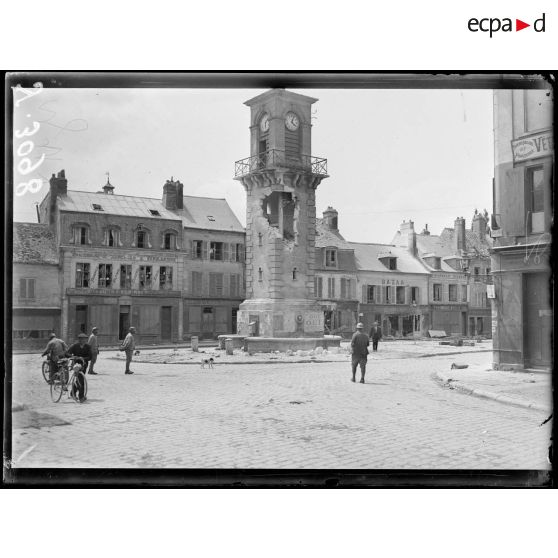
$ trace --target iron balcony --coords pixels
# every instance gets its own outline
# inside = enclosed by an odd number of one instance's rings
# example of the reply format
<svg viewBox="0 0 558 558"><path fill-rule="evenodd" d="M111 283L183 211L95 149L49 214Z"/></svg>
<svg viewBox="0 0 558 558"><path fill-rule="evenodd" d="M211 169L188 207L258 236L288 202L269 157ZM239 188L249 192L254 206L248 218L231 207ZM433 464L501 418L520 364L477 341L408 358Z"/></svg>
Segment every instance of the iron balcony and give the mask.
<svg viewBox="0 0 558 558"><path fill-rule="evenodd" d="M247 175L261 171L272 169L286 169L305 172L320 176L327 177L327 159L306 155L297 154L275 149L271 149L254 156L243 159L235 162L235 178L240 178Z"/></svg>

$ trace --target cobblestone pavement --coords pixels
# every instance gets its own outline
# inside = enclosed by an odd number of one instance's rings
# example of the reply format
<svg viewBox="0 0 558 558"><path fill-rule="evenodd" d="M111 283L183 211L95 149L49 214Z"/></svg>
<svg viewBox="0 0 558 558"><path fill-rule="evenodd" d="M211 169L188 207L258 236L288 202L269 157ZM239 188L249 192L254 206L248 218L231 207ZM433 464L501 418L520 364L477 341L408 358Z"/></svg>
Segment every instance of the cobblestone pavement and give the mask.
<svg viewBox="0 0 558 558"><path fill-rule="evenodd" d="M549 469L547 457L552 422L542 425L546 413L471 397L443 387L433 378L437 369L448 370L455 357L448 356L414 359L378 359L370 362L366 385L350 382L348 363L282 363L261 365L220 365L210 370L195 366L134 363L135 375L124 376L122 363L102 353L96 366L99 376L89 376L88 402L80 405L67 398L54 405L40 371L40 356L14 355L13 399L27 408L13 413L13 457L15 467L228 468L464 468ZM490 365L491 353L467 354L468 363Z"/></svg>

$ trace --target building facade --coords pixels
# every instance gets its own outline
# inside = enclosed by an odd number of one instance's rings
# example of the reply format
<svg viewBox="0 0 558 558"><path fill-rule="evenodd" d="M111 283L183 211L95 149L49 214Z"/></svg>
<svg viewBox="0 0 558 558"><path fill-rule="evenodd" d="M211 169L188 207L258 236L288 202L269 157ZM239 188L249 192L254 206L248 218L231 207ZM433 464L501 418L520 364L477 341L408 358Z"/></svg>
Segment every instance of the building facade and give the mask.
<svg viewBox="0 0 558 558"><path fill-rule="evenodd" d="M490 325L491 312L487 297L487 286L491 281L491 265L489 252L491 241L487 228L487 215L475 212L470 229L466 229L465 218L456 217L453 228L445 228L440 235L432 235L426 226L420 234L416 232L412 221L402 223L393 240L393 244L400 247L407 247L409 251L414 252L428 274L427 302L429 310L423 317L423 334L429 330L442 331L449 335L478 336L491 337Z"/></svg>
<svg viewBox="0 0 558 558"><path fill-rule="evenodd" d="M108 182L99 193L68 190L66 178L63 171L50 179L50 190L39 208L41 222L46 224L54 235L60 258L61 312L61 335L69 341L94 326L98 327L100 344L115 344L124 338L130 325L135 325L141 344L153 344L181 341L195 335L207 338L213 338L234 328L238 306L244 295L244 230L224 200L183 196L183 184L172 179L164 185L162 199L115 195L113 186Z"/></svg>
<svg viewBox="0 0 558 558"><path fill-rule="evenodd" d="M32 223L14 223L13 232L13 266L12 329L12 346L16 349L38 349L46 346L49 334L54 331L60 335L61 313L60 263L54 235L47 225Z"/></svg>
<svg viewBox="0 0 558 558"><path fill-rule="evenodd" d="M493 365L495 369L532 368L548 369L552 366L553 316L552 298L553 288L550 259L554 165L553 132L552 124L553 106L552 90L494 90L494 124L495 146L494 205L491 226L494 242L491 267L494 278L494 295L492 299L494 352Z"/></svg>
<svg viewBox="0 0 558 558"><path fill-rule="evenodd" d="M357 271L354 248L342 236L339 231L338 212L329 206L324 213L322 219L317 219L316 228L315 275L315 295L323 313L324 321L324 330L326 334L340 335L344 337L350 337L354 332L358 318L359 302L357 294Z"/></svg>

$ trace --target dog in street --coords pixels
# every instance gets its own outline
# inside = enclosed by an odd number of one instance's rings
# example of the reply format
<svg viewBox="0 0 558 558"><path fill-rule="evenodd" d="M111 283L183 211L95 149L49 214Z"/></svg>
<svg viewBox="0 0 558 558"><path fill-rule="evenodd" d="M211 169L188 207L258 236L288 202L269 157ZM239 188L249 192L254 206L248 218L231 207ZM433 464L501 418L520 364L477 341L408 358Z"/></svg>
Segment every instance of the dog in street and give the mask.
<svg viewBox="0 0 558 558"><path fill-rule="evenodd" d="M202 359L201 364L201 368L204 369L206 365L210 368L212 369L213 368L214 360L211 356L210 358L206 358Z"/></svg>

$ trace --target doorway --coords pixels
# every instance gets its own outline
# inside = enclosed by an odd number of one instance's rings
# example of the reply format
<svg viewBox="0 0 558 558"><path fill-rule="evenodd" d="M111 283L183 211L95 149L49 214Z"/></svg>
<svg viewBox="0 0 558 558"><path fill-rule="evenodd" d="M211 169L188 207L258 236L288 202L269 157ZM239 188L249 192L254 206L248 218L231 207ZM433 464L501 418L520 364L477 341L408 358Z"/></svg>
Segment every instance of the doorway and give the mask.
<svg viewBox="0 0 558 558"><path fill-rule="evenodd" d="M172 337L172 307L168 306L162 306L161 309L161 339L164 341L170 341Z"/></svg>
<svg viewBox="0 0 558 558"><path fill-rule="evenodd" d="M88 305L76 305L76 338L79 333L87 333L87 323Z"/></svg>
<svg viewBox="0 0 558 558"><path fill-rule="evenodd" d="M202 338L213 338L214 332L214 315L212 307L204 307L202 313L202 328L201 334Z"/></svg>
<svg viewBox="0 0 558 558"><path fill-rule="evenodd" d="M524 325L523 331L524 339L524 367L551 367L552 329L552 310L550 280L549 273L529 273L524 275L523 303Z"/></svg>
<svg viewBox="0 0 558 558"><path fill-rule="evenodd" d="M124 305L120 306L119 319L119 340L123 340L126 336L129 330L130 324L130 305Z"/></svg>

